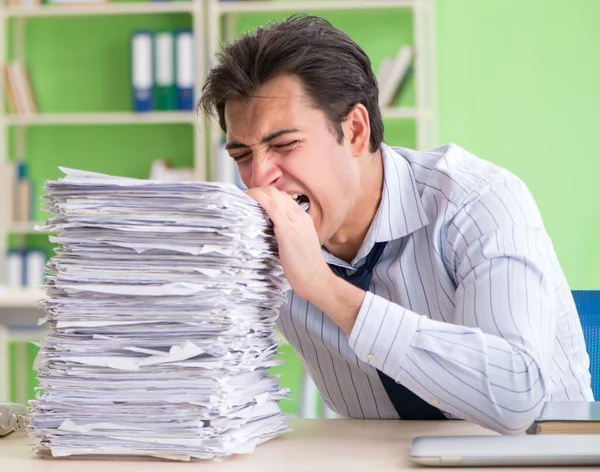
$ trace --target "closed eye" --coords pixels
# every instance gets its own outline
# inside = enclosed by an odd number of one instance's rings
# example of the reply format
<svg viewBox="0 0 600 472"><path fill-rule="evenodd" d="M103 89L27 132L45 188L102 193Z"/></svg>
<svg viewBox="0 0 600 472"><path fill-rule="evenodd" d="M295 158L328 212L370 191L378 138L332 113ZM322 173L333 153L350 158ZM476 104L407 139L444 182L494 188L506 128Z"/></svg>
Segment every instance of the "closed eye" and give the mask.
<svg viewBox="0 0 600 472"><path fill-rule="evenodd" d="M234 160L234 161L239 163L239 162L243 161L246 157L250 156L251 152L252 151L249 151L243 154L231 156Z"/></svg>
<svg viewBox="0 0 600 472"><path fill-rule="evenodd" d="M292 150L299 142L299 140L293 140L288 142L277 144L273 144L272 147L279 151ZM247 157L251 156L252 150L247 152L239 155L232 155L231 157L238 163L245 161Z"/></svg>
<svg viewBox="0 0 600 472"><path fill-rule="evenodd" d="M294 146L298 144L299 141L297 140L293 140L288 142L279 144L275 144L272 146L278 150L285 150L293 148Z"/></svg>

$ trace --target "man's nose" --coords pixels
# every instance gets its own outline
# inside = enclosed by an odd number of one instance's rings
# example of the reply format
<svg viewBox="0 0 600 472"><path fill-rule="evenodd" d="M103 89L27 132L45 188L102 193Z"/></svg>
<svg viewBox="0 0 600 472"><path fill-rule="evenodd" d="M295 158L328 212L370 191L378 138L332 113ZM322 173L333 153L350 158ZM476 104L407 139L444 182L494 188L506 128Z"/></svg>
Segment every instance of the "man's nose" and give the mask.
<svg viewBox="0 0 600 472"><path fill-rule="evenodd" d="M267 153L260 155L255 155L252 163L250 181L250 187L258 187L271 185L275 183L282 173L276 161L277 160L275 156L271 156Z"/></svg>

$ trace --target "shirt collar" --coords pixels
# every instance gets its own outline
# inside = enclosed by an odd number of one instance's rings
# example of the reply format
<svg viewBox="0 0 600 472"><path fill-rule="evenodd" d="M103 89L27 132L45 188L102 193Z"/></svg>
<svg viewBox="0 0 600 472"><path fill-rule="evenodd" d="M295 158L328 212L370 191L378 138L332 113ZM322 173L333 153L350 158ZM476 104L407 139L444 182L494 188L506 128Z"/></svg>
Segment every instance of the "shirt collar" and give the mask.
<svg viewBox="0 0 600 472"><path fill-rule="evenodd" d="M327 263L352 268L368 254L376 242L386 242L399 239L427 225L429 222L419 194L413 173L408 162L402 155L383 143L381 149L383 163L384 181L381 202L361 247L350 265L331 254L323 248L323 253Z"/></svg>

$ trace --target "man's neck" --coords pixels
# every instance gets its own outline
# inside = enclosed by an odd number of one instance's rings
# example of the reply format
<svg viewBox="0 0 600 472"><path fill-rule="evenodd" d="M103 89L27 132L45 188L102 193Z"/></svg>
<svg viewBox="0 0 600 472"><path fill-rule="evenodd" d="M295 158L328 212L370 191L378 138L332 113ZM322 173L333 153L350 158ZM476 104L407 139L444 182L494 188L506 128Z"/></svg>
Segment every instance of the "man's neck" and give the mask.
<svg viewBox="0 0 600 472"><path fill-rule="evenodd" d="M364 156L361 165L361 179L360 188L353 207L342 226L325 245L326 249L332 254L340 259L350 263L358 252L363 242L380 205L384 179L383 162L381 151Z"/></svg>

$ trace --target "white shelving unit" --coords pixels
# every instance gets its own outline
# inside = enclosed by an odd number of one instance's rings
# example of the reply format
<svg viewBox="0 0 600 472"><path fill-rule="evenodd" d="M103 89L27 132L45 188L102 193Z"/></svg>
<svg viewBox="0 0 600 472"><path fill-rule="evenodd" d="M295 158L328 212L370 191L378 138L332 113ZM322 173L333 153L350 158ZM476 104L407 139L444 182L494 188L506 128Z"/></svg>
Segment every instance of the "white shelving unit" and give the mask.
<svg viewBox="0 0 600 472"><path fill-rule="evenodd" d="M319 1L315 0L295 1L251 1L229 2L221 2L214 0L217 3L216 8L220 13L249 13L298 11L296 12L307 11L364 10L399 8L410 8L416 5L421 0L331 0Z"/></svg>
<svg viewBox="0 0 600 472"><path fill-rule="evenodd" d="M197 6L197 2L177 2L157 3L150 2L146 3L114 3L67 5L12 6L4 6L5 17L32 17L61 16L120 15L156 14L189 12L193 14Z"/></svg>
<svg viewBox="0 0 600 472"><path fill-rule="evenodd" d="M207 61L209 67L215 64L215 55L221 41L230 42L233 38L233 27L237 15L244 13L295 12L323 12L345 10L407 9L412 10L414 18L414 36L413 41L415 50L416 106L412 108L387 108L382 110L383 119L414 119L416 123L418 149L424 149L435 145L437 137L436 100L435 92L434 7L434 0L313 0L291 1L284 0L260 1L232 1L206 0ZM207 124L207 137L211 168L211 178L215 178L216 170L221 166L234 166L230 163L218 162L221 152L221 132L217 122L213 120ZM233 167L223 173L233 176Z"/></svg>
<svg viewBox="0 0 600 472"><path fill-rule="evenodd" d="M25 61L25 25L28 18L133 15L160 15L182 13L189 13L192 17L192 26L194 33L196 54L199 59L196 63L196 72L198 79L196 84L195 97L199 96L201 79L205 74L205 61L202 59L205 53L204 8L203 0L136 3L107 3L91 5L64 5L8 6L1 0L0 7L0 65L5 64L8 56L7 49L8 20L14 19L15 25L11 39L14 50L13 56L18 60ZM15 147L20 155L26 155L25 129L30 126L101 125L189 124L198 130L194 134L194 159L195 179L206 180L206 147L203 122L199 127L197 118L194 112L158 112L140 113L130 112L50 113L42 113L27 115L13 115L5 113L4 98L4 76L0 73L0 167L8 158L8 135L14 129ZM4 261L9 235L23 235L35 233L34 226L40 222L12 222L3 217L7 210L1 205L6 199L0 187L0 288L4 280ZM19 291L0 293L0 309L33 307L43 294L40 290L24 289Z"/></svg>
<svg viewBox="0 0 600 472"><path fill-rule="evenodd" d="M195 114L190 112L166 112L136 113L122 112L108 113L104 112L98 113L69 113L51 114L9 115L7 119L8 126L47 125L102 125L129 124L133 125L148 124L167 124L188 123L193 124L195 121Z"/></svg>
<svg viewBox="0 0 600 472"><path fill-rule="evenodd" d="M36 222L30 221L32 222L16 222L10 223L7 227L8 233L18 235L23 235L39 233L35 229L36 226L40 226L44 224L44 222Z"/></svg>
<svg viewBox="0 0 600 472"><path fill-rule="evenodd" d="M44 290L37 288L28 288L24 289L11 289L0 291L0 308L30 308L35 307L38 302L44 298Z"/></svg>

